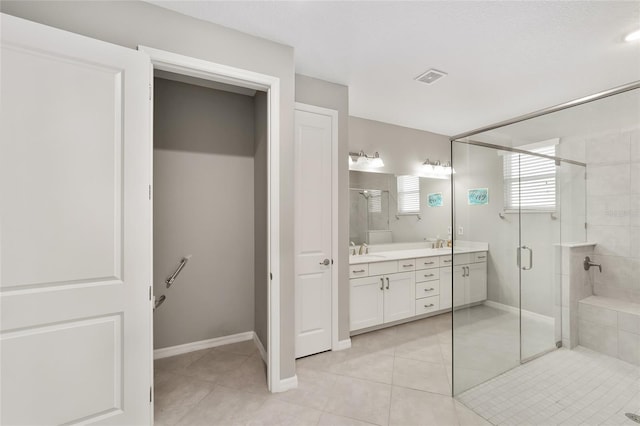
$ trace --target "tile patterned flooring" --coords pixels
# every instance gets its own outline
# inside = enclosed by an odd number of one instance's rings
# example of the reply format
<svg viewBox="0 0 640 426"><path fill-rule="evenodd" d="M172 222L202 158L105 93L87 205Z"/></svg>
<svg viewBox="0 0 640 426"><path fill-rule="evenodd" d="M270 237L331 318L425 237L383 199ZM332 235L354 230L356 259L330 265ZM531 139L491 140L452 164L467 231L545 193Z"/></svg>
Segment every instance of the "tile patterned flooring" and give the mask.
<svg viewBox="0 0 640 426"><path fill-rule="evenodd" d="M578 346L575 350L561 349L522 365L459 395L458 399L494 424L499 425L638 425L625 417L626 412L640 414L640 367Z"/></svg>
<svg viewBox="0 0 640 426"><path fill-rule="evenodd" d="M486 421L450 396L451 364L451 317L447 314L352 337L352 349L315 355L297 360L298 389L272 395L267 391L265 367L252 341L243 342L158 360L155 364L155 425L320 425L324 426L405 425L424 425L463 426L490 425Z"/></svg>
<svg viewBox="0 0 640 426"><path fill-rule="evenodd" d="M266 388L266 369L253 342L242 342L155 361L155 420L157 425L320 425L324 426L359 425L437 425L442 426L469 425L637 425L623 415L627 412L640 413L640 367L579 347L572 351L561 349L505 372L519 363L518 334L513 315L480 305L461 312L454 322L456 327L457 366L456 388L461 389L474 386L454 399L450 397L452 374L451 361L452 355L451 316L446 314L352 337L352 348L344 351L326 352L297 360L298 389L271 395ZM535 331L530 340L541 348L548 346L549 330L530 324Z"/></svg>

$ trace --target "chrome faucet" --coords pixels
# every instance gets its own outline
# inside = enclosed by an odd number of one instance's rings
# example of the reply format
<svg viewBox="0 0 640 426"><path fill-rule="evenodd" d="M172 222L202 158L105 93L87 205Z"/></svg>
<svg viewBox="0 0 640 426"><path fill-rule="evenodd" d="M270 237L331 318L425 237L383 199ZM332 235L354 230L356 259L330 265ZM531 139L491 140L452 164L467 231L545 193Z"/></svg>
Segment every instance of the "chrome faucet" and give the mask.
<svg viewBox="0 0 640 426"><path fill-rule="evenodd" d="M366 254L368 254L368 245L365 243L363 243L360 247L359 251L359 255ZM364 250L364 254L363 252Z"/></svg>
<svg viewBox="0 0 640 426"><path fill-rule="evenodd" d="M352 240L349 245L353 247L353 249L351 251L351 255L356 255L356 248L355 248L356 246L354 242Z"/></svg>
<svg viewBox="0 0 640 426"><path fill-rule="evenodd" d="M443 239L438 238L436 241L436 248L443 248L445 240Z"/></svg>

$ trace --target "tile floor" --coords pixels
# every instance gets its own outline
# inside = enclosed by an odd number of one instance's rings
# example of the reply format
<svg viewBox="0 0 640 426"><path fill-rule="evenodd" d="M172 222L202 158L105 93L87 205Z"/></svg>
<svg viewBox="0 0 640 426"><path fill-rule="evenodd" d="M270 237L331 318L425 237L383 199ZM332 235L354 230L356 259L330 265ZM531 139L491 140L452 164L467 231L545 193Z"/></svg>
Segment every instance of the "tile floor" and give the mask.
<svg viewBox="0 0 640 426"><path fill-rule="evenodd" d="M640 414L640 369L636 366L579 346L575 350L561 349L522 365L459 395L458 399L495 425L638 425L625 417L626 412Z"/></svg>
<svg viewBox="0 0 640 426"><path fill-rule="evenodd" d="M297 360L298 389L272 395L267 391L265 367L252 341L238 343L155 361L155 421L157 425L321 425L326 426L355 425L489 425L486 421L450 396L451 358L451 315L438 316L352 337L352 349L315 355Z"/></svg>
<svg viewBox="0 0 640 426"><path fill-rule="evenodd" d="M521 325L519 316L514 313L483 305L461 309L454 312L453 324L455 332L454 342L455 352L454 361L455 365L454 388L457 394L480 384L502 373L520 365L520 349L521 335L520 329L522 325L522 356L526 358L555 348L555 329L554 324L529 317L523 317Z"/></svg>

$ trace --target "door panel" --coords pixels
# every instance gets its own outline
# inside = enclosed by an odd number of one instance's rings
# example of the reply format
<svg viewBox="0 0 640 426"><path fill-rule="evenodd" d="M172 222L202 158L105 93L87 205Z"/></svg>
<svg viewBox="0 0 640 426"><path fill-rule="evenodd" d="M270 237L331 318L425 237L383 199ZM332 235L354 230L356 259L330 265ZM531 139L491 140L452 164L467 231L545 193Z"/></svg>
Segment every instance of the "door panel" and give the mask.
<svg viewBox="0 0 640 426"><path fill-rule="evenodd" d="M415 274L412 272L392 274L385 276L384 313L384 322L390 322L410 317L415 315Z"/></svg>
<svg viewBox="0 0 640 426"><path fill-rule="evenodd" d="M296 358L331 349L331 314L332 310L331 275L332 265L331 242L331 212L332 206L331 187L332 169L331 158L332 136L332 116L296 110L295 115L295 248L296 292Z"/></svg>
<svg viewBox="0 0 640 426"><path fill-rule="evenodd" d="M151 206L149 194L151 147L149 133L149 58L142 53L2 14L2 106L0 154L0 211L2 231L0 238L0 268L2 411L2 424L56 424L79 421L106 424L150 424L151 334L149 289L151 282Z"/></svg>
<svg viewBox="0 0 640 426"><path fill-rule="evenodd" d="M383 323L384 317L384 289L385 281L383 276L368 277L360 278L350 280L350 330L356 330L377 325Z"/></svg>

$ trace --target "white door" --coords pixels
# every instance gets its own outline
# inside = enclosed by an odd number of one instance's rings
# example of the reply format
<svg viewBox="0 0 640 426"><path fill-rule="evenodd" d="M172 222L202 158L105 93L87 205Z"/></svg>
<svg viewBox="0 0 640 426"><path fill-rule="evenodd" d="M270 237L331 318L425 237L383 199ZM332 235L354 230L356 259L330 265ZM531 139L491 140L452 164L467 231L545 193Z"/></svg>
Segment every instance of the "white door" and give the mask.
<svg viewBox="0 0 640 426"><path fill-rule="evenodd" d="M331 252L332 238L332 116L305 111L295 110L295 117L295 255L295 308L296 358L331 349L332 335L332 256Z"/></svg>
<svg viewBox="0 0 640 426"><path fill-rule="evenodd" d="M2 382L0 424L65 424L69 423L150 424L151 343L150 300L151 268L151 206L149 195L151 149L149 131L149 57L139 52L9 16L1 15L1 46L0 201L1 233L0 238L1 372Z"/></svg>
<svg viewBox="0 0 640 426"><path fill-rule="evenodd" d="M385 275L384 314L384 322L391 322L410 317L415 315L415 272L407 272L403 273Z"/></svg>
<svg viewBox="0 0 640 426"><path fill-rule="evenodd" d="M350 280L350 330L356 330L377 325L383 323L384 307L384 289L385 281L383 276L374 276L372 277L355 278Z"/></svg>
<svg viewBox="0 0 640 426"><path fill-rule="evenodd" d="M469 303L473 303L483 301L487 299L487 279L486 262L479 263L475 263L467 266L468 270Z"/></svg>

